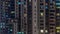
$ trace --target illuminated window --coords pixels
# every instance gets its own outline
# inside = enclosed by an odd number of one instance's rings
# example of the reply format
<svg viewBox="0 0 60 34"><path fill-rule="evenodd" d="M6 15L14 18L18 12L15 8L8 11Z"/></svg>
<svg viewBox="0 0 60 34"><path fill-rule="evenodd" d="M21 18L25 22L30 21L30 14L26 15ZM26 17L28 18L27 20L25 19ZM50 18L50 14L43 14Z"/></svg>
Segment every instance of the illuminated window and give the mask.
<svg viewBox="0 0 60 34"><path fill-rule="evenodd" d="M21 4L21 2L16 2L19 4Z"/></svg>
<svg viewBox="0 0 60 34"><path fill-rule="evenodd" d="M60 5L60 3L56 3L56 5Z"/></svg>
<svg viewBox="0 0 60 34"><path fill-rule="evenodd" d="M60 0L56 0L56 8L60 8Z"/></svg>
<svg viewBox="0 0 60 34"><path fill-rule="evenodd" d="M58 29L57 32L60 32Z"/></svg>
<svg viewBox="0 0 60 34"><path fill-rule="evenodd" d="M46 4L45 9L48 9L48 6Z"/></svg>
<svg viewBox="0 0 60 34"><path fill-rule="evenodd" d="M57 13L57 16L60 16L60 13Z"/></svg>
<svg viewBox="0 0 60 34"><path fill-rule="evenodd" d="M41 13L39 14L42 16L45 14Z"/></svg>
<svg viewBox="0 0 60 34"><path fill-rule="evenodd" d="M12 29L9 30L12 31Z"/></svg>
<svg viewBox="0 0 60 34"><path fill-rule="evenodd" d="M28 1L31 2L31 0Z"/></svg>
<svg viewBox="0 0 60 34"><path fill-rule="evenodd" d="M45 30L46 33L49 31Z"/></svg>
<svg viewBox="0 0 60 34"><path fill-rule="evenodd" d="M17 32L17 34L24 34L24 32Z"/></svg>
<svg viewBox="0 0 60 34"><path fill-rule="evenodd" d="M60 7L56 7L59 8L60 8Z"/></svg>
<svg viewBox="0 0 60 34"><path fill-rule="evenodd" d="M42 33L45 31L41 30L39 31Z"/></svg>
<svg viewBox="0 0 60 34"><path fill-rule="evenodd" d="M13 11L11 11L11 13L16 13Z"/></svg>
<svg viewBox="0 0 60 34"><path fill-rule="evenodd" d="M56 27L56 29L60 29L60 27Z"/></svg>
<svg viewBox="0 0 60 34"><path fill-rule="evenodd" d="M24 14L25 18L27 15L28 14Z"/></svg>
<svg viewBox="0 0 60 34"><path fill-rule="evenodd" d="M0 23L0 28L5 28L5 23Z"/></svg>

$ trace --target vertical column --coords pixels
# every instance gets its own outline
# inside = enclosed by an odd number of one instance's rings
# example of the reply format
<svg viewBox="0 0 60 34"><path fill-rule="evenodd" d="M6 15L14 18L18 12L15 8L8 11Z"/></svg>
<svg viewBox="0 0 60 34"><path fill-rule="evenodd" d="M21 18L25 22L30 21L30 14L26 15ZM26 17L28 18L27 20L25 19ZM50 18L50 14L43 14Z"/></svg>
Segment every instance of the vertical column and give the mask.
<svg viewBox="0 0 60 34"><path fill-rule="evenodd" d="M23 34L27 34L28 29L28 25L27 22L28 24L27 19L27 0L24 0L23 3L24 3L23 6L24 6L23 9L23 25L24 31L25 33Z"/></svg>
<svg viewBox="0 0 60 34"><path fill-rule="evenodd" d="M56 34L60 34L60 0L56 0L55 2L56 6Z"/></svg>
<svg viewBox="0 0 60 34"><path fill-rule="evenodd" d="M32 0L32 34L38 34L38 9L37 11L38 8L37 7L38 1L36 0Z"/></svg>
<svg viewBox="0 0 60 34"><path fill-rule="evenodd" d="M13 23L14 29L14 34L17 34L18 30L17 29L18 25L17 27L18 23L17 22L15 23Z"/></svg>
<svg viewBox="0 0 60 34"><path fill-rule="evenodd" d="M56 31L55 26L56 28L55 24L56 26L56 16L55 5L55 0L51 0L53 1L49 0L50 2L49 3L49 9L50 7L49 12L49 31L50 33L48 34L57 34L55 33ZM54 18L51 18L52 17Z"/></svg>

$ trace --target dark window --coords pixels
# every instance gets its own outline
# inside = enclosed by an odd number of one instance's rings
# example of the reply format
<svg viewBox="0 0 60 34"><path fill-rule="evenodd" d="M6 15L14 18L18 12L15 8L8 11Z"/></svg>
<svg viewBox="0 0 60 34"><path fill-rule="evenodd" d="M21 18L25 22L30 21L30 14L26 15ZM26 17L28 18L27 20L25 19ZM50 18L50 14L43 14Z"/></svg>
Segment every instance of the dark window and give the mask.
<svg viewBox="0 0 60 34"><path fill-rule="evenodd" d="M44 9L44 6L42 5L40 5L40 9Z"/></svg>
<svg viewBox="0 0 60 34"><path fill-rule="evenodd" d="M40 27L40 29L43 29L45 27Z"/></svg>
<svg viewBox="0 0 60 34"><path fill-rule="evenodd" d="M60 19L60 16L56 16L56 19Z"/></svg>
<svg viewBox="0 0 60 34"><path fill-rule="evenodd" d="M40 0L40 2L43 2L45 0Z"/></svg>
<svg viewBox="0 0 60 34"><path fill-rule="evenodd" d="M40 17L40 19L44 19L44 17Z"/></svg>
<svg viewBox="0 0 60 34"><path fill-rule="evenodd" d="M53 12L52 14L51 12L50 16L54 16Z"/></svg>
<svg viewBox="0 0 60 34"><path fill-rule="evenodd" d="M40 12L44 12L44 10L40 10Z"/></svg>
<svg viewBox="0 0 60 34"><path fill-rule="evenodd" d="M48 2L50 0L45 0L45 2Z"/></svg>
<svg viewBox="0 0 60 34"><path fill-rule="evenodd" d="M50 19L54 19L54 17L50 17Z"/></svg>
<svg viewBox="0 0 60 34"><path fill-rule="evenodd" d="M50 24L51 26L55 26L55 24Z"/></svg>
<svg viewBox="0 0 60 34"><path fill-rule="evenodd" d="M45 25L40 23L41 27L42 26Z"/></svg>
<svg viewBox="0 0 60 34"><path fill-rule="evenodd" d="M50 29L53 29L53 27L50 27Z"/></svg>
<svg viewBox="0 0 60 34"><path fill-rule="evenodd" d="M40 3L40 5L43 5L43 3Z"/></svg>
<svg viewBox="0 0 60 34"><path fill-rule="evenodd" d="M50 22L54 22L54 20L50 20Z"/></svg>
<svg viewBox="0 0 60 34"><path fill-rule="evenodd" d="M44 20L40 20L40 22L44 22Z"/></svg>
<svg viewBox="0 0 60 34"><path fill-rule="evenodd" d="M50 10L50 12L55 12L55 10Z"/></svg>

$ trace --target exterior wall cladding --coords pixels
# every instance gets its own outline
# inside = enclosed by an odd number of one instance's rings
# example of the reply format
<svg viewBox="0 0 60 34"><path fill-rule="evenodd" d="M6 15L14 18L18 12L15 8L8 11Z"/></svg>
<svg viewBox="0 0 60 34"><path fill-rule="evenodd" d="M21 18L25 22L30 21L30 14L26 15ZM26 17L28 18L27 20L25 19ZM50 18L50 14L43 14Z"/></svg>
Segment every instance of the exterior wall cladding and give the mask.
<svg viewBox="0 0 60 34"><path fill-rule="evenodd" d="M0 0L0 34L60 34L60 0Z"/></svg>

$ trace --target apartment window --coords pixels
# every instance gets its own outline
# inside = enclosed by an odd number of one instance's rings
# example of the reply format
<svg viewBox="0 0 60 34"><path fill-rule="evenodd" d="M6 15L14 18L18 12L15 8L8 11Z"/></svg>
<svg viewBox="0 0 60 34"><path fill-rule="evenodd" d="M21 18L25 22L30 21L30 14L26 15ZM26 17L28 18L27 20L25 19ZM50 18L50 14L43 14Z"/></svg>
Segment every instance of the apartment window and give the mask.
<svg viewBox="0 0 60 34"><path fill-rule="evenodd" d="M5 16L8 17L8 15Z"/></svg>
<svg viewBox="0 0 60 34"><path fill-rule="evenodd" d="M42 16L44 16L44 14L42 13L39 14Z"/></svg>
<svg viewBox="0 0 60 34"><path fill-rule="evenodd" d="M51 4L52 2L53 4L53 0L49 0Z"/></svg>
<svg viewBox="0 0 60 34"><path fill-rule="evenodd" d="M50 17L50 19L54 19L54 17Z"/></svg>
<svg viewBox="0 0 60 34"><path fill-rule="evenodd" d="M52 14L51 12L50 16L54 16L53 12Z"/></svg>
<svg viewBox="0 0 60 34"><path fill-rule="evenodd" d="M55 14L58 16L60 16L60 13Z"/></svg>
<svg viewBox="0 0 60 34"><path fill-rule="evenodd" d="M53 29L53 27L50 27L50 29Z"/></svg>
<svg viewBox="0 0 60 34"><path fill-rule="evenodd" d="M26 15L28 14L24 14L24 17L28 16Z"/></svg>
<svg viewBox="0 0 60 34"><path fill-rule="evenodd" d="M40 5L43 5L43 3L40 3Z"/></svg>
<svg viewBox="0 0 60 34"><path fill-rule="evenodd" d="M55 10L50 10L50 12L55 12Z"/></svg>
<svg viewBox="0 0 60 34"><path fill-rule="evenodd" d="M48 9L48 5L47 6L46 4L45 9Z"/></svg>
<svg viewBox="0 0 60 34"><path fill-rule="evenodd" d="M56 16L56 19L60 19L60 16Z"/></svg>
<svg viewBox="0 0 60 34"><path fill-rule="evenodd" d="M55 4L51 3L49 4L52 6Z"/></svg>
<svg viewBox="0 0 60 34"><path fill-rule="evenodd" d="M44 27L40 27L40 29L44 29Z"/></svg>
<svg viewBox="0 0 60 34"><path fill-rule="evenodd" d="M60 29L59 25L57 28L56 26L56 29Z"/></svg>
<svg viewBox="0 0 60 34"><path fill-rule="evenodd" d="M40 23L41 27L42 26L45 25Z"/></svg>
<svg viewBox="0 0 60 34"><path fill-rule="evenodd" d="M45 30L46 33L49 31Z"/></svg>
<svg viewBox="0 0 60 34"><path fill-rule="evenodd" d="M40 17L40 19L44 19L44 17Z"/></svg>
<svg viewBox="0 0 60 34"><path fill-rule="evenodd" d="M44 12L44 10L40 10L40 12Z"/></svg>
<svg viewBox="0 0 60 34"><path fill-rule="evenodd" d="M12 11L11 11L12 14L16 12Z"/></svg>
<svg viewBox="0 0 60 34"><path fill-rule="evenodd" d="M55 7L50 5L50 9L51 9Z"/></svg>
<svg viewBox="0 0 60 34"><path fill-rule="evenodd" d="M57 34L58 32L59 34L60 30L56 30Z"/></svg>
<svg viewBox="0 0 60 34"><path fill-rule="evenodd" d="M44 20L40 20L40 22L44 22Z"/></svg>
<svg viewBox="0 0 60 34"><path fill-rule="evenodd" d="M24 34L24 32L17 32L17 34Z"/></svg>
<svg viewBox="0 0 60 34"><path fill-rule="evenodd" d="M43 2L45 0L40 0L40 2Z"/></svg>
<svg viewBox="0 0 60 34"><path fill-rule="evenodd" d="M54 20L49 20L50 22L54 22Z"/></svg>
<svg viewBox="0 0 60 34"><path fill-rule="evenodd" d="M51 26L55 26L55 24L50 24Z"/></svg>
<svg viewBox="0 0 60 34"><path fill-rule="evenodd" d="M0 28L5 28L5 23L0 23Z"/></svg>
<svg viewBox="0 0 60 34"><path fill-rule="evenodd" d="M45 2L49 2L49 0L45 0Z"/></svg>
<svg viewBox="0 0 60 34"><path fill-rule="evenodd" d="M55 7L59 9L60 9L60 8L59 4L58 6Z"/></svg>
<svg viewBox="0 0 60 34"><path fill-rule="evenodd" d="M14 22L14 20L11 20L11 22Z"/></svg>
<svg viewBox="0 0 60 34"><path fill-rule="evenodd" d="M45 31L41 30L39 31L42 33Z"/></svg>
<svg viewBox="0 0 60 34"><path fill-rule="evenodd" d="M56 3L56 5L60 5L60 3Z"/></svg>
<svg viewBox="0 0 60 34"><path fill-rule="evenodd" d="M17 2L18 5L23 4L21 2Z"/></svg>
<svg viewBox="0 0 60 34"><path fill-rule="evenodd" d="M57 31L58 34L60 31L58 30Z"/></svg>
<svg viewBox="0 0 60 34"><path fill-rule="evenodd" d="M44 9L44 6L42 5L40 5L40 9Z"/></svg>

